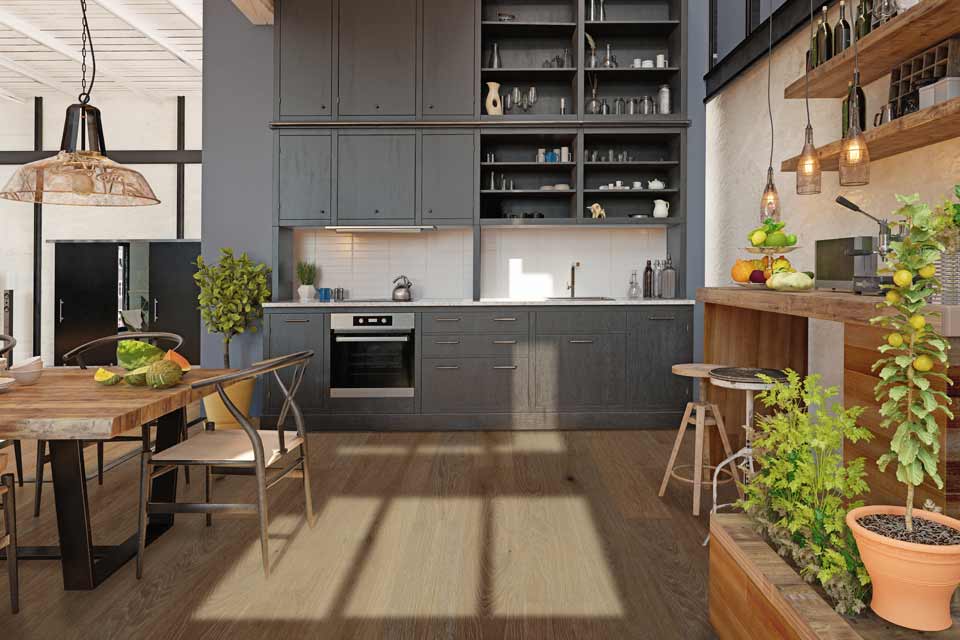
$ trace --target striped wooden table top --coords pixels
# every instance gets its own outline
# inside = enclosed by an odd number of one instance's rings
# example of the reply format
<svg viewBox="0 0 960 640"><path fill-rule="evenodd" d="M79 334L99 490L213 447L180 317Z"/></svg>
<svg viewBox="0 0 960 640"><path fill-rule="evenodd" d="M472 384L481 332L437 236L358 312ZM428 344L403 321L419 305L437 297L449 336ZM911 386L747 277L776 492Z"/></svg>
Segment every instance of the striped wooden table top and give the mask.
<svg viewBox="0 0 960 640"><path fill-rule="evenodd" d="M14 386L10 391L0 394L0 438L16 438L58 440L105 440L142 425L198 400L210 393L212 389L194 390L189 386L195 382L229 372L225 369L194 369L187 373L179 384L168 389L158 390L144 386L136 387L121 383L109 387L94 382L95 367L82 370L76 368L58 367L45 369L38 383L31 386Z"/></svg>

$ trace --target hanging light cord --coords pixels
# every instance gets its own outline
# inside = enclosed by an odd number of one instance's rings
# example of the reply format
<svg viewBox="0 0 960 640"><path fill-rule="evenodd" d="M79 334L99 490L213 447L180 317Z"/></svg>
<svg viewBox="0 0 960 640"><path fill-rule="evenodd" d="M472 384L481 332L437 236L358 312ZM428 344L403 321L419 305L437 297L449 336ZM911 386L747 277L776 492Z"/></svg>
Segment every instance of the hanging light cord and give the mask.
<svg viewBox="0 0 960 640"><path fill-rule="evenodd" d="M773 0L770 0L770 8L768 20L769 24L768 62L767 95L768 113L771 135L771 143L770 148L769 163L768 167L772 170L774 149L774 124L772 114L771 91L772 61L773 27L772 21L773 5Z"/></svg>
<svg viewBox="0 0 960 640"><path fill-rule="evenodd" d="M805 72L805 98L807 121L807 126L811 126L811 120L809 102L809 68ZM813 23L814 18L813 7L813 0L809 0L810 24L810 41L812 42L814 36ZM812 46L809 54L812 56ZM810 66L810 60L806 66Z"/></svg>
<svg viewBox="0 0 960 640"><path fill-rule="evenodd" d="M88 104L90 100L90 94L93 88L96 76L96 62L92 36L89 27L87 17L87 5L86 0L80 0L82 16L82 45L81 54L82 58L81 65L82 76L81 83L81 92L78 97L80 104ZM89 86L87 82L87 65L86 61L88 48L91 61L91 74Z"/></svg>
<svg viewBox="0 0 960 640"><path fill-rule="evenodd" d="M858 93L856 90L859 80L860 71L859 68L858 45L858 41L859 39L856 30L852 30L852 36L854 48L854 74L855 84L853 94L853 101L856 111L857 119L859 116L859 111L860 107ZM859 2L863 2L865 0L859 0ZM858 119L855 121L859 122Z"/></svg>

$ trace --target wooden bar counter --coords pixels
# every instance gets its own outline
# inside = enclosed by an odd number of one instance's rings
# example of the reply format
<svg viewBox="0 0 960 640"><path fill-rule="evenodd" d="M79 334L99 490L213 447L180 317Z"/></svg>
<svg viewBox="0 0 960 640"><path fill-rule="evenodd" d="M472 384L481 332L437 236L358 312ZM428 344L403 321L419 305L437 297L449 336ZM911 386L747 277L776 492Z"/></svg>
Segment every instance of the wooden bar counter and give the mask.
<svg viewBox="0 0 960 640"><path fill-rule="evenodd" d="M808 319L817 319L842 323L844 327L844 351L835 355L843 370L843 396L845 406L862 406L866 409L859 422L875 435L871 441L845 446L844 458L866 457L867 481L872 490L866 501L873 504L900 504L905 496L903 487L896 479L893 465L883 474L876 466L876 459L887 450L893 433L880 427L879 403L874 399L874 388L879 379L870 368L880 355L876 348L883 343L884 331L869 325L869 319L882 313L876 306L882 298L824 291L788 293L738 287L713 287L698 289L696 301L704 303L704 361L712 364L749 367L790 368L805 376L808 372ZM941 490L929 482L917 489L917 505L930 498L954 517L960 516L960 420L949 421L942 417L940 466L946 489ZM949 395L960 397L960 307L936 305L932 308L942 316L930 319L953 344L948 372L954 383ZM744 401L742 393L711 387L711 397L721 408L734 448L743 441ZM711 460L716 463L720 444L711 442Z"/></svg>

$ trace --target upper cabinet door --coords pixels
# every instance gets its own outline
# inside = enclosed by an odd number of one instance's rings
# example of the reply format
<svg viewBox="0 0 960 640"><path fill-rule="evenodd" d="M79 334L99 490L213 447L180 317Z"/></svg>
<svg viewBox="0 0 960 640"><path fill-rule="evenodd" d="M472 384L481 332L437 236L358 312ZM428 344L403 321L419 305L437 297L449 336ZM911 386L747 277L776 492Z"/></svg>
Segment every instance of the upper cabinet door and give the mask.
<svg viewBox="0 0 960 640"><path fill-rule="evenodd" d="M339 115L344 116L416 116L417 0L341 0L339 7Z"/></svg>
<svg viewBox="0 0 960 640"><path fill-rule="evenodd" d="M341 133L338 138L338 223L342 224L348 221L363 221L368 223L401 224L412 224L415 218L416 151L416 138L414 134L349 134Z"/></svg>
<svg viewBox="0 0 960 640"><path fill-rule="evenodd" d="M449 220L470 223L473 218L476 173L474 169L475 150L473 133L438 133L424 132L422 138L422 158L421 217L423 222Z"/></svg>
<svg viewBox="0 0 960 640"><path fill-rule="evenodd" d="M332 108L332 0L284 0L278 4L279 18L279 112L281 116L312 117L331 116Z"/></svg>
<svg viewBox="0 0 960 640"><path fill-rule="evenodd" d="M423 0L422 114L424 118L451 116L473 116L476 87L475 74L475 0Z"/></svg>
<svg viewBox="0 0 960 640"><path fill-rule="evenodd" d="M281 133L279 139L278 185L278 217L280 221L329 221L331 217L331 193L332 145L331 136L327 134L295 134Z"/></svg>

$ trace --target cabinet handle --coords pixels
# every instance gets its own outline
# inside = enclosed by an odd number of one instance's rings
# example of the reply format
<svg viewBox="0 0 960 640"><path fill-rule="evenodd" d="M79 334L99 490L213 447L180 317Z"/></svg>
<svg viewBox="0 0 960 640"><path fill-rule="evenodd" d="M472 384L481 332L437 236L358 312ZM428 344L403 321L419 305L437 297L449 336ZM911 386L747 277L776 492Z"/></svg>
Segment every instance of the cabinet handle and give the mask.
<svg viewBox="0 0 960 640"><path fill-rule="evenodd" d="M427 210L427 213L431 214L433 213L433 209L432 208Z"/></svg>
<svg viewBox="0 0 960 640"><path fill-rule="evenodd" d="M449 341L435 341L434 344L443 345L456 345L460 344L460 340L451 340Z"/></svg>
<svg viewBox="0 0 960 640"><path fill-rule="evenodd" d="M60 298L58 301L58 322L61 323L64 321L63 310L64 301Z"/></svg>
<svg viewBox="0 0 960 640"><path fill-rule="evenodd" d="M493 344L498 345L512 345L517 344L517 340L495 340L494 339Z"/></svg>
<svg viewBox="0 0 960 640"><path fill-rule="evenodd" d="M290 324L302 324L309 323L309 319L285 319L284 322Z"/></svg>
<svg viewBox="0 0 960 640"><path fill-rule="evenodd" d="M498 370L513 370L517 369L517 365L503 365L501 366L494 366L493 369Z"/></svg>
<svg viewBox="0 0 960 640"><path fill-rule="evenodd" d="M510 322L517 321L517 317L503 317L499 318L493 318L494 323L495 322Z"/></svg>
<svg viewBox="0 0 960 640"><path fill-rule="evenodd" d="M656 321L671 321L676 319L675 316L651 316L650 315L649 320Z"/></svg>
<svg viewBox="0 0 960 640"><path fill-rule="evenodd" d="M380 212L380 210L379 209L375 209L375 214L379 214Z"/></svg>
<svg viewBox="0 0 960 640"><path fill-rule="evenodd" d="M437 365L436 364L435 369L446 370L453 370L460 369L460 365Z"/></svg>
<svg viewBox="0 0 960 640"><path fill-rule="evenodd" d="M158 314L158 302L157 298L154 298L153 303L153 321L157 323L159 319Z"/></svg>
<svg viewBox="0 0 960 640"><path fill-rule="evenodd" d="M591 344L595 341L591 339L572 339L568 341L571 344Z"/></svg>
<svg viewBox="0 0 960 640"><path fill-rule="evenodd" d="M434 109L434 105L433 104L429 104L431 105L428 105L428 109Z"/></svg>
<svg viewBox="0 0 960 640"><path fill-rule="evenodd" d="M435 318L436 323L437 322L458 322L462 319L458 317L454 318Z"/></svg>

